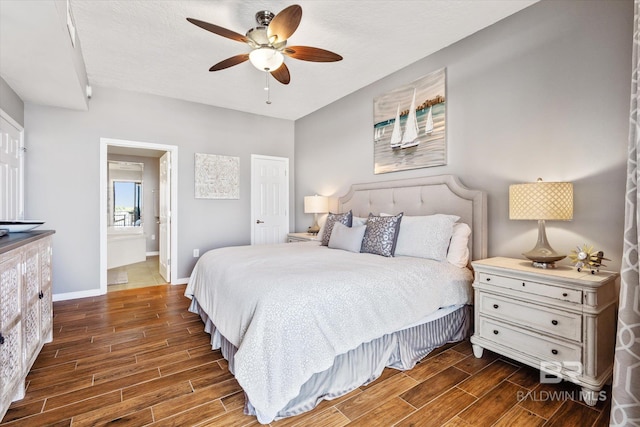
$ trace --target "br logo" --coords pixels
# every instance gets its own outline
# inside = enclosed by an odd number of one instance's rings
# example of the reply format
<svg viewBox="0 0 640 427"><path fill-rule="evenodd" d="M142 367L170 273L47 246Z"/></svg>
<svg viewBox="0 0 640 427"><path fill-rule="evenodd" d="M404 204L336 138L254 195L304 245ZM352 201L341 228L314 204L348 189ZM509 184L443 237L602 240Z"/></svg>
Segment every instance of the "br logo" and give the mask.
<svg viewBox="0 0 640 427"><path fill-rule="evenodd" d="M577 361L540 361L540 383L554 384L562 382L563 377L571 381L577 379L583 372L583 366L581 362Z"/></svg>

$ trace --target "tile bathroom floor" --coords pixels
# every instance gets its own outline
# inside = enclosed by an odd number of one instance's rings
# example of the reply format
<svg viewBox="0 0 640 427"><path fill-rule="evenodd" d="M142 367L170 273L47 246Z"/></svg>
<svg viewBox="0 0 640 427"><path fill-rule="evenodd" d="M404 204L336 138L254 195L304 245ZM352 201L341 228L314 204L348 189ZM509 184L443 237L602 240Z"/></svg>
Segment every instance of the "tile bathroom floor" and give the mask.
<svg viewBox="0 0 640 427"><path fill-rule="evenodd" d="M151 286L155 286L168 283L165 279L163 279L159 272L159 257L157 256L147 256L146 261L112 269L126 272L128 279L127 283L119 284L108 284L108 292L119 290L138 288Z"/></svg>

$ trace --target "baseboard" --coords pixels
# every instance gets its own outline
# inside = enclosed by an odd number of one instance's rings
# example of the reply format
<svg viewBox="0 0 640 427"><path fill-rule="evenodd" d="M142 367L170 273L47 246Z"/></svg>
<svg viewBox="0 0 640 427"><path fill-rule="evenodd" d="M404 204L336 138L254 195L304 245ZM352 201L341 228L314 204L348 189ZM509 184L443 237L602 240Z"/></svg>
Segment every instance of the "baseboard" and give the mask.
<svg viewBox="0 0 640 427"><path fill-rule="evenodd" d="M53 294L52 299L54 302L74 299L90 297L104 295L100 291L100 289L93 289L91 290L73 292L58 294Z"/></svg>
<svg viewBox="0 0 640 427"><path fill-rule="evenodd" d="M149 251L151 252L146 252L146 256L157 256L159 255L159 251Z"/></svg>
<svg viewBox="0 0 640 427"><path fill-rule="evenodd" d="M57 294L53 294L52 299L54 302L81 298L91 297L103 295L99 289L94 289L90 290ZM188 276L187 278L180 278L175 281L170 284L172 285L180 285L187 284L189 280Z"/></svg>

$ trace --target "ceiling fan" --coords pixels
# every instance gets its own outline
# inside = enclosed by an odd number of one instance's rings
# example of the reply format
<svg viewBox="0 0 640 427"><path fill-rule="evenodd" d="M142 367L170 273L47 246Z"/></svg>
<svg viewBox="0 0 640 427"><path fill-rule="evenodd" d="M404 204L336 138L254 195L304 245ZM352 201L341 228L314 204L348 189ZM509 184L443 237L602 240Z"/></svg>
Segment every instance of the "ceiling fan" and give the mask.
<svg viewBox="0 0 640 427"><path fill-rule="evenodd" d="M251 52L231 57L219 62L211 67L208 71L218 71L244 62L248 60L258 69L271 74L276 80L285 85L290 82L290 75L289 70L284 62L284 56L304 61L319 62L333 62L343 60L342 56L327 50L306 46L287 46L287 40L295 31L299 25L302 15L302 8L298 5L291 5L276 15L269 11L265 10L257 12L255 16L258 26L248 30L244 36L238 33L216 25L193 18L186 18L189 22L215 34L240 42L247 43L251 48Z"/></svg>

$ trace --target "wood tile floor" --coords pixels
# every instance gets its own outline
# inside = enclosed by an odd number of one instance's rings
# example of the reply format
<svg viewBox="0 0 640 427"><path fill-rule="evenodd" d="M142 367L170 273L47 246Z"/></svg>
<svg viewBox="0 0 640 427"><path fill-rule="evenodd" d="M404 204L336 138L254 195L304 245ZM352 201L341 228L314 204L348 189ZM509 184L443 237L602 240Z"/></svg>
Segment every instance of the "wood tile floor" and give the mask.
<svg viewBox="0 0 640 427"><path fill-rule="evenodd" d="M150 426L258 426L255 418L242 413L244 395L218 351L212 351L201 320L187 311L189 300L183 296L185 286L162 286L110 292L103 296L54 303L54 340L44 347L27 379L28 387L25 399L13 403L2 422L1 426L86 426L91 425ZM561 426L607 426L610 407L608 399L591 408L572 398L578 394L578 388L569 383L540 384L537 371L488 351L481 360L474 358L468 341L435 352L409 372L386 369L378 380L334 401L324 401L311 412L272 423L272 427L293 426Z"/></svg>

